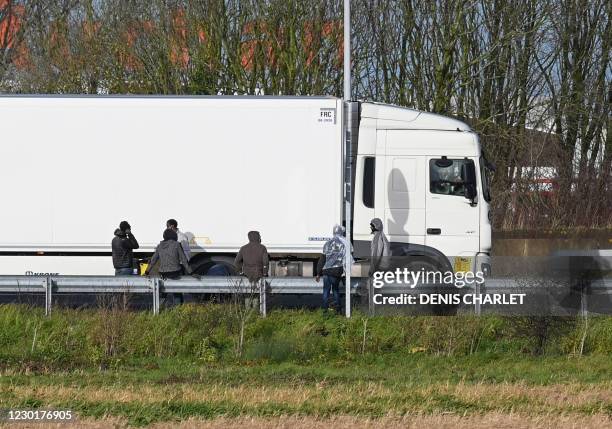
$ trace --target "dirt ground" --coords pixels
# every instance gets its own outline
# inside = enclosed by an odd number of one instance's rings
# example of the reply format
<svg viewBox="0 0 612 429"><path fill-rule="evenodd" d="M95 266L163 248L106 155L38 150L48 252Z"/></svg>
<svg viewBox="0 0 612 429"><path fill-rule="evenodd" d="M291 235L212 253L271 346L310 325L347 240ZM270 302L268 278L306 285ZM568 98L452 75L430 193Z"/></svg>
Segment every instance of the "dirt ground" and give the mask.
<svg viewBox="0 0 612 429"><path fill-rule="evenodd" d="M526 429L530 428L547 429L599 429L612 428L612 418L604 414L590 416L570 415L552 415L530 416L514 414L488 413L490 414L461 416L452 414L407 416L399 418L395 417L384 417L376 419L342 416L326 419L296 416L285 416L274 418L219 418L204 421L192 419L180 422L167 422L155 424L149 427L156 429L184 428L209 429L245 429L249 428L260 429L266 428L279 429L352 429L369 428L382 429L401 428L414 429L429 428L452 429L477 429L484 428L507 429ZM103 420L80 420L70 423L60 423L0 424L2 428L36 429L49 428L63 429L70 428L98 429L109 428L126 428L127 424L119 419L105 419Z"/></svg>

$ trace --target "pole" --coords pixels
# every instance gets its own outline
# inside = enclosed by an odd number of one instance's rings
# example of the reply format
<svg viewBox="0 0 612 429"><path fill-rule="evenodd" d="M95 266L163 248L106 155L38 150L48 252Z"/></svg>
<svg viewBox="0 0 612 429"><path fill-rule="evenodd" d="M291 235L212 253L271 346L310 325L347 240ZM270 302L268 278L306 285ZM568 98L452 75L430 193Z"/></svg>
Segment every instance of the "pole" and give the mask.
<svg viewBox="0 0 612 429"><path fill-rule="evenodd" d="M160 308L160 282L159 278L153 278L148 281L150 281L153 297L153 312L155 315L159 314Z"/></svg>
<svg viewBox="0 0 612 429"><path fill-rule="evenodd" d="M267 315L267 284L265 278L261 278L258 282L259 282L260 302L260 314L264 319Z"/></svg>
<svg viewBox="0 0 612 429"><path fill-rule="evenodd" d="M351 204L351 181L352 177L351 170L351 146L352 114L349 103L352 99L351 92L351 72L350 67L351 63L350 38L350 0L344 0L344 35L343 39L344 47L344 100L346 108L345 123L345 184L344 188L345 196L345 212L346 237L349 244L345 250L345 314L348 319L351 315L351 273L352 263L351 248L352 236L351 219L352 215Z"/></svg>
<svg viewBox="0 0 612 429"><path fill-rule="evenodd" d="M45 289L45 315L48 316L51 314L52 306L52 295L53 283L51 277L47 277L43 279L43 286Z"/></svg>
<svg viewBox="0 0 612 429"><path fill-rule="evenodd" d="M343 69L344 75L344 101L352 101L351 92L351 72L350 65L351 61L350 40L350 0L344 0L344 34L343 38L344 48Z"/></svg>

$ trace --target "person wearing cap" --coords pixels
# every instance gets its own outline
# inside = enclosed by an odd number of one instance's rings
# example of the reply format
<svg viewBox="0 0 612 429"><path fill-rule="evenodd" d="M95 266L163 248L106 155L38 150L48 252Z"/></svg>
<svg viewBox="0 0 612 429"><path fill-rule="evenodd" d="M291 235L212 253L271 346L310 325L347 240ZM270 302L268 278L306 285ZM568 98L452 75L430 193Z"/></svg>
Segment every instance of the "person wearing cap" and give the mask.
<svg viewBox="0 0 612 429"><path fill-rule="evenodd" d="M139 248L139 245L136 239L132 233L130 224L126 221L122 221L119 226L119 228L115 230L111 245L113 265L115 269L115 275L119 276L126 275L134 275L133 258L133 250Z"/></svg>

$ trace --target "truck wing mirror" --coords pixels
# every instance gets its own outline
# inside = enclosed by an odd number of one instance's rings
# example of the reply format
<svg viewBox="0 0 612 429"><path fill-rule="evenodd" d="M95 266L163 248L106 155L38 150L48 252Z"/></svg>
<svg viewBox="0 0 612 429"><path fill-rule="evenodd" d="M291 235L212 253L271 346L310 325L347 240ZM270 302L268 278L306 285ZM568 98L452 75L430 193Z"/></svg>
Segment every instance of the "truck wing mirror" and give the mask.
<svg viewBox="0 0 612 429"><path fill-rule="evenodd" d="M466 199L470 200L470 204L475 207L476 203L477 190L476 185L476 177L475 164L473 160L466 159L462 165L461 170L461 176L464 183L464 195Z"/></svg>

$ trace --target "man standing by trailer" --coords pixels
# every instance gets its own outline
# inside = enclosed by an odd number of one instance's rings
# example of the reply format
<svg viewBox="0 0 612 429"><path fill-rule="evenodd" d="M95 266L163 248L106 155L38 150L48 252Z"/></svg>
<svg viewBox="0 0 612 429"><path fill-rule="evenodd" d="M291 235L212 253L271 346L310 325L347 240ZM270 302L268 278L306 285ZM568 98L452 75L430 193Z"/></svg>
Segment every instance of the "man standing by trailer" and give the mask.
<svg viewBox="0 0 612 429"><path fill-rule="evenodd" d="M178 226L178 222L174 219L169 219L166 224L167 228L172 230L176 232L177 236L177 240L183 249L183 250L188 261L190 260L191 256L189 241L188 237L183 232L179 230Z"/></svg>
<svg viewBox="0 0 612 429"><path fill-rule="evenodd" d="M234 261L234 265L238 271L248 278L252 292L259 289L260 300L259 305L261 314L265 316L265 289L266 285L262 278L267 275L269 266L269 256L266 247L261 244L261 237L259 231L250 231L248 234L249 243L241 247Z"/></svg>
<svg viewBox="0 0 612 429"><path fill-rule="evenodd" d="M373 299L374 291L372 277L376 271L380 271L389 268L390 259L391 253L389 241L383 231L383 224L382 220L378 218L371 219L370 226L371 232L373 236L371 244L370 258L369 279L367 284L368 290L369 315L374 315L374 304Z"/></svg>
<svg viewBox="0 0 612 429"><path fill-rule="evenodd" d="M119 226L119 228L115 230L114 235L115 235L111 243L113 264L115 269L115 275L119 276L124 275L134 275L133 260L133 250L139 248L139 245L136 239L132 233L130 224L126 221L122 221Z"/></svg>
<svg viewBox="0 0 612 429"><path fill-rule="evenodd" d="M252 283L258 281L267 274L269 265L269 256L266 247L261 244L261 237L259 231L250 231L248 234L249 243L241 247L235 259L234 264L237 270L245 275Z"/></svg>
<svg viewBox="0 0 612 429"><path fill-rule="evenodd" d="M391 255L390 245L388 240L383 231L383 224L382 220L378 218L375 218L371 220L370 226L373 236L371 244L371 257L369 275L372 276L374 272L388 268L389 264L389 258Z"/></svg>
<svg viewBox="0 0 612 429"><path fill-rule="evenodd" d="M323 275L323 309L327 311L329 304L329 299L330 291L334 299L334 307L337 312L340 312L341 308L339 286L344 273L345 261L345 249L349 244L344 236L345 232L345 228L340 225L335 225L333 231L333 237L324 244L322 254L317 263L317 273L316 280L318 283Z"/></svg>

